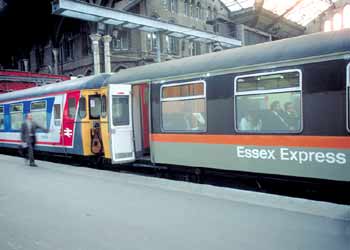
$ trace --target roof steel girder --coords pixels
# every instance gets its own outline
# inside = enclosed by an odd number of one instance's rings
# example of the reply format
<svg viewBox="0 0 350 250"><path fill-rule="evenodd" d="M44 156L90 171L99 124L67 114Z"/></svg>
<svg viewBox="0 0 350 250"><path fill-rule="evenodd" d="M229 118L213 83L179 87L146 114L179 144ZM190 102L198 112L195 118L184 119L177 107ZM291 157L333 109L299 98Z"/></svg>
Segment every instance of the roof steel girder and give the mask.
<svg viewBox="0 0 350 250"><path fill-rule="evenodd" d="M234 47L241 46L241 41L231 38L217 35L213 33L197 30L184 26L169 23L159 20L155 20L151 18L137 15L135 14L113 9L94 5L84 2L73 0L59 0L52 3L52 13L55 14L95 22L102 22L106 24L117 25L121 25L125 26L125 23L134 24L136 28L149 27L150 30L161 31L168 31L172 33L182 34L186 37L189 36L215 42L219 42L223 45L229 47Z"/></svg>

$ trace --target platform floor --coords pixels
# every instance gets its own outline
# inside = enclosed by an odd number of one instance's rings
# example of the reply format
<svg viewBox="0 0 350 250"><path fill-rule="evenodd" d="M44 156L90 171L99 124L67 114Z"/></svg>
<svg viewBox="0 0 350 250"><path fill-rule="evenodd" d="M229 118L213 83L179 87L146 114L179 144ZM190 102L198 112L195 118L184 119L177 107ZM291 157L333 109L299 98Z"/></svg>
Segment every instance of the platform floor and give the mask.
<svg viewBox="0 0 350 250"><path fill-rule="evenodd" d="M255 250L303 250L350 250L350 207L332 204L224 188L119 173L38 161L39 168L24 167L23 159L10 156L0 155L0 250L135 250L139 249L160 250L218 250L222 249Z"/></svg>

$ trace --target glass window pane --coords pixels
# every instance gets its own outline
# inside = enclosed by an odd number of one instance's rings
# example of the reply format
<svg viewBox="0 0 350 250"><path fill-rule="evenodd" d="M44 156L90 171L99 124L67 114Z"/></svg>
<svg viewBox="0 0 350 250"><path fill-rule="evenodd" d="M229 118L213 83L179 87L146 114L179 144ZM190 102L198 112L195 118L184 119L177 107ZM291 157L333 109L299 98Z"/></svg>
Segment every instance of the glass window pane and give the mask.
<svg viewBox="0 0 350 250"><path fill-rule="evenodd" d="M54 119L61 119L61 108L60 104L54 104Z"/></svg>
<svg viewBox="0 0 350 250"><path fill-rule="evenodd" d="M326 20L328 21L325 21L324 26L324 32L328 32L332 30L332 24L330 20Z"/></svg>
<svg viewBox="0 0 350 250"><path fill-rule="evenodd" d="M253 91L270 90L275 89L288 88L299 87L300 83L299 72L284 72L280 73L265 75L253 76L241 78L237 79L237 91L241 92L244 91Z"/></svg>
<svg viewBox="0 0 350 250"><path fill-rule="evenodd" d="M31 103L31 111L35 110L39 110L46 109L46 102L44 101L40 101L42 102L35 102Z"/></svg>
<svg viewBox="0 0 350 250"><path fill-rule="evenodd" d="M342 27L342 15L338 13L336 13L333 17L333 31L336 31L341 29Z"/></svg>
<svg viewBox="0 0 350 250"><path fill-rule="evenodd" d="M46 129L47 127L47 114L46 110L40 110L38 111L33 111L31 112L33 121L41 127Z"/></svg>
<svg viewBox="0 0 350 250"><path fill-rule="evenodd" d="M98 94L97 96L90 96L89 98L89 102L90 118L93 119L98 119L100 118L101 110L101 98Z"/></svg>
<svg viewBox="0 0 350 250"><path fill-rule="evenodd" d="M346 28L350 28L350 4L349 4L345 6L343 12L343 27Z"/></svg>
<svg viewBox="0 0 350 250"><path fill-rule="evenodd" d="M86 116L86 101L85 97L81 97L79 101L79 117L81 118L85 118Z"/></svg>
<svg viewBox="0 0 350 250"><path fill-rule="evenodd" d="M162 126L165 131L206 131L206 116L205 99L203 98L201 99L183 100L162 102Z"/></svg>
<svg viewBox="0 0 350 250"><path fill-rule="evenodd" d="M23 105L21 104L11 104L10 107L10 112L23 112Z"/></svg>
<svg viewBox="0 0 350 250"><path fill-rule="evenodd" d="M68 101L68 116L71 118L75 118L76 108L75 102L75 98L69 98Z"/></svg>
<svg viewBox="0 0 350 250"><path fill-rule="evenodd" d="M183 97L198 96L203 96L204 94L204 84L202 83L194 83L192 84L187 84L174 86L164 87L162 90L162 97L165 98Z"/></svg>
<svg viewBox="0 0 350 250"><path fill-rule="evenodd" d="M10 115L11 129L14 130L20 130L23 122L23 104L11 104L10 107Z"/></svg>
<svg viewBox="0 0 350 250"><path fill-rule="evenodd" d="M289 92L269 94L261 94L240 96L236 96L236 127L238 131L249 132L297 132L301 130L301 92Z"/></svg>
<svg viewBox="0 0 350 250"><path fill-rule="evenodd" d="M347 113L348 119L348 129L350 132L350 87L348 87L347 92L348 98L347 96L348 100L348 115ZM348 74L350 74L349 72Z"/></svg>
<svg viewBox="0 0 350 250"><path fill-rule="evenodd" d="M106 117L107 111L106 97L104 94L102 97L102 101L101 106L102 104L101 111L101 115L102 117Z"/></svg>
<svg viewBox="0 0 350 250"><path fill-rule="evenodd" d="M42 127L46 129L47 127L47 120L46 105L46 101L41 101L39 102L35 102L31 103L31 112L33 120L36 123L41 127Z"/></svg>
<svg viewBox="0 0 350 250"><path fill-rule="evenodd" d="M129 96L113 96L112 99L112 115L113 125L116 126L125 125L129 125L130 121L129 120Z"/></svg>

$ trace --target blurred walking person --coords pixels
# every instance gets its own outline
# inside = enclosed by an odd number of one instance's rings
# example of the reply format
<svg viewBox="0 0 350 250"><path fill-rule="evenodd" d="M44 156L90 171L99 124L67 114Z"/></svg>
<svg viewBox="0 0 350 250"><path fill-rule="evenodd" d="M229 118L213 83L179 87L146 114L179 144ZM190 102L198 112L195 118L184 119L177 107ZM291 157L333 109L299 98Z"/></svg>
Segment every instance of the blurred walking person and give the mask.
<svg viewBox="0 0 350 250"><path fill-rule="evenodd" d="M32 167L38 167L35 163L34 156L34 149L36 141L36 131L37 129L41 129L47 132L47 130L43 128L33 121L32 116L32 114L28 113L25 120L22 124L21 131L21 139L23 143L23 148L27 148L26 153L24 157L28 160L29 160L29 165Z"/></svg>

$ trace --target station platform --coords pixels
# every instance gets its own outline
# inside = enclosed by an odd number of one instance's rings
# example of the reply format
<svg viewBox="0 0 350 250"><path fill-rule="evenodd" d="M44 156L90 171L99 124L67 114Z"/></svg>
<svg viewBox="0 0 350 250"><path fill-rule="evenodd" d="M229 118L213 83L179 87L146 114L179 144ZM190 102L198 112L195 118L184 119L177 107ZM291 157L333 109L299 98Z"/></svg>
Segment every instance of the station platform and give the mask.
<svg viewBox="0 0 350 250"><path fill-rule="evenodd" d="M287 250L350 250L350 206L273 195L162 179L65 165L41 161L37 161L38 168L25 166L22 158L4 155L0 155L0 249L7 250L126 250L161 250L210 250L232 249Z"/></svg>

